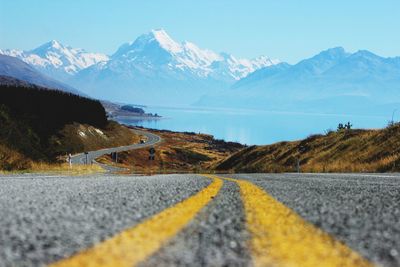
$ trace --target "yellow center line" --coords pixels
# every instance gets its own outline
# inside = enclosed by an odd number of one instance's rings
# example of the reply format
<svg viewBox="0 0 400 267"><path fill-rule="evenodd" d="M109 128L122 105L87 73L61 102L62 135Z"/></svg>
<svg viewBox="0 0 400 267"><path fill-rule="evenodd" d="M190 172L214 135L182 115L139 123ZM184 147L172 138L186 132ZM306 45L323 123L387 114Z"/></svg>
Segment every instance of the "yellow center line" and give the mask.
<svg viewBox="0 0 400 267"><path fill-rule="evenodd" d="M138 225L124 231L109 239L71 257L49 265L55 267L94 266L111 266L115 267L124 266L133 266L144 260L164 245L167 241L178 233L186 224L190 222L201 209L211 201L213 197L217 195L224 182L220 179L213 176L213 182L207 187L193 196L171 207L166 209L143 222Z"/></svg>
<svg viewBox="0 0 400 267"><path fill-rule="evenodd" d="M251 235L250 244L254 266L282 266L289 267L294 266L315 267L313 266L340 267L355 266L360 267L373 266L372 264L338 240L311 224L307 222L292 210L269 195L262 189L248 181L227 178L223 178L237 183L240 188L240 192L244 205L247 228Z"/></svg>

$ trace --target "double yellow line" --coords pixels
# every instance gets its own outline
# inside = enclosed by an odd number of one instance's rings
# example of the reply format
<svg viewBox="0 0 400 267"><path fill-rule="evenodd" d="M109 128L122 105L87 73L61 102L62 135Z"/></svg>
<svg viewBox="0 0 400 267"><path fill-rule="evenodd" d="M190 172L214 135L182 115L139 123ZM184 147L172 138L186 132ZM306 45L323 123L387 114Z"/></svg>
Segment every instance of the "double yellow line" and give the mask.
<svg viewBox="0 0 400 267"><path fill-rule="evenodd" d="M166 209L134 227L126 230L107 240L91 248L66 259L62 260L51 265L55 267L81 267L85 266L102 267L100 266L114 267L133 266L142 261L159 249L171 238L177 234L180 230L194 218L197 213L217 195L223 183L221 179L213 179L213 182L207 187L193 196L171 207Z"/></svg>
<svg viewBox="0 0 400 267"><path fill-rule="evenodd" d="M362 267L373 266L369 262L340 242L304 220L294 212L270 196L262 189L247 181L225 178L221 178L238 183L245 210L247 228L251 234L250 245L254 266L330 266L335 267L358 266ZM208 204L218 193L223 183L220 177L212 175L204 175L213 180L210 185L195 195L157 214L133 228L128 229L105 241L73 256L50 265L56 267L93 266L133 266L149 257L164 245L190 222L202 208Z"/></svg>
<svg viewBox="0 0 400 267"><path fill-rule="evenodd" d="M250 244L254 266L283 266L288 267L292 266L313 267L317 266L336 267L348 267L353 266L362 267L373 266L369 262L343 244L326 233L307 222L293 211L269 195L262 189L247 181L224 178L235 182L240 186L240 192L244 205L247 228L251 235Z"/></svg>

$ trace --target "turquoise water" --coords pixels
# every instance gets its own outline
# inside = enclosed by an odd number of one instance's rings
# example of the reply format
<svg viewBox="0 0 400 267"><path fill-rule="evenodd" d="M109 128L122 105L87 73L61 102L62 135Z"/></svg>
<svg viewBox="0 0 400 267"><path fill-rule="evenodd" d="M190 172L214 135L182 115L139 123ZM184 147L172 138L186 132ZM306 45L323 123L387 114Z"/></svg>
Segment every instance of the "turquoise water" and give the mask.
<svg viewBox="0 0 400 267"><path fill-rule="evenodd" d="M126 120L120 121L129 124L149 128L212 134L216 138L248 144L268 144L280 141L287 141L305 138L311 134L323 133L328 129L336 129L338 123L343 123L350 121L355 128L380 128L386 126L390 117L376 116L362 116L330 114L317 114L293 113L251 110L211 109L182 108L148 107L145 112L156 113L164 117L162 119L154 120Z"/></svg>

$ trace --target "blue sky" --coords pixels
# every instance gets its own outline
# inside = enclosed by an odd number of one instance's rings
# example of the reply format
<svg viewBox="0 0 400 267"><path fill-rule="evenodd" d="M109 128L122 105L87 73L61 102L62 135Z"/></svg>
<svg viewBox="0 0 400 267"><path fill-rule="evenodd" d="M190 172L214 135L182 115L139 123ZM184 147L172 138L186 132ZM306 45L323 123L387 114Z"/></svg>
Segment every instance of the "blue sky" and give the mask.
<svg viewBox="0 0 400 267"><path fill-rule="evenodd" d="M383 56L400 56L400 0L303 0L246 1L222 0L156 0L152 1L112 0L0 0L0 48L9 48L30 49L36 47L49 40L55 39L72 46L84 48L89 51L111 54L123 43L134 40L139 35L155 28L163 28L177 41L189 40L204 48L208 48L218 52L225 51L240 57L254 57L262 54L292 63L331 47L342 46L351 51L367 49Z"/></svg>

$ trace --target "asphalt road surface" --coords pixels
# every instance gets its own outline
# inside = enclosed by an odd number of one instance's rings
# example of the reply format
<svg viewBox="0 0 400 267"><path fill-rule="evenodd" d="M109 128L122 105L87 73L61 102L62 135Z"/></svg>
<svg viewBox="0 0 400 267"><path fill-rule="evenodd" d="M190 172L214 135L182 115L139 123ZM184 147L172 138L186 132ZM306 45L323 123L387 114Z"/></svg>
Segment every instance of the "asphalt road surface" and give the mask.
<svg viewBox="0 0 400 267"><path fill-rule="evenodd" d="M95 151L87 152L89 154L82 153L76 154L71 157L71 160L72 164L86 164L99 157L106 154L110 154L114 152L118 152L137 149L153 146L161 141L161 137L157 135L144 131L138 130L131 130L136 133L147 137L147 139L145 143L141 143L125 146L103 149Z"/></svg>
<svg viewBox="0 0 400 267"><path fill-rule="evenodd" d="M28 175L0 176L0 266L191 266L400 266L400 175L374 174L244 174L211 176L183 175L127 176L107 174L74 177L27 174Z"/></svg>

